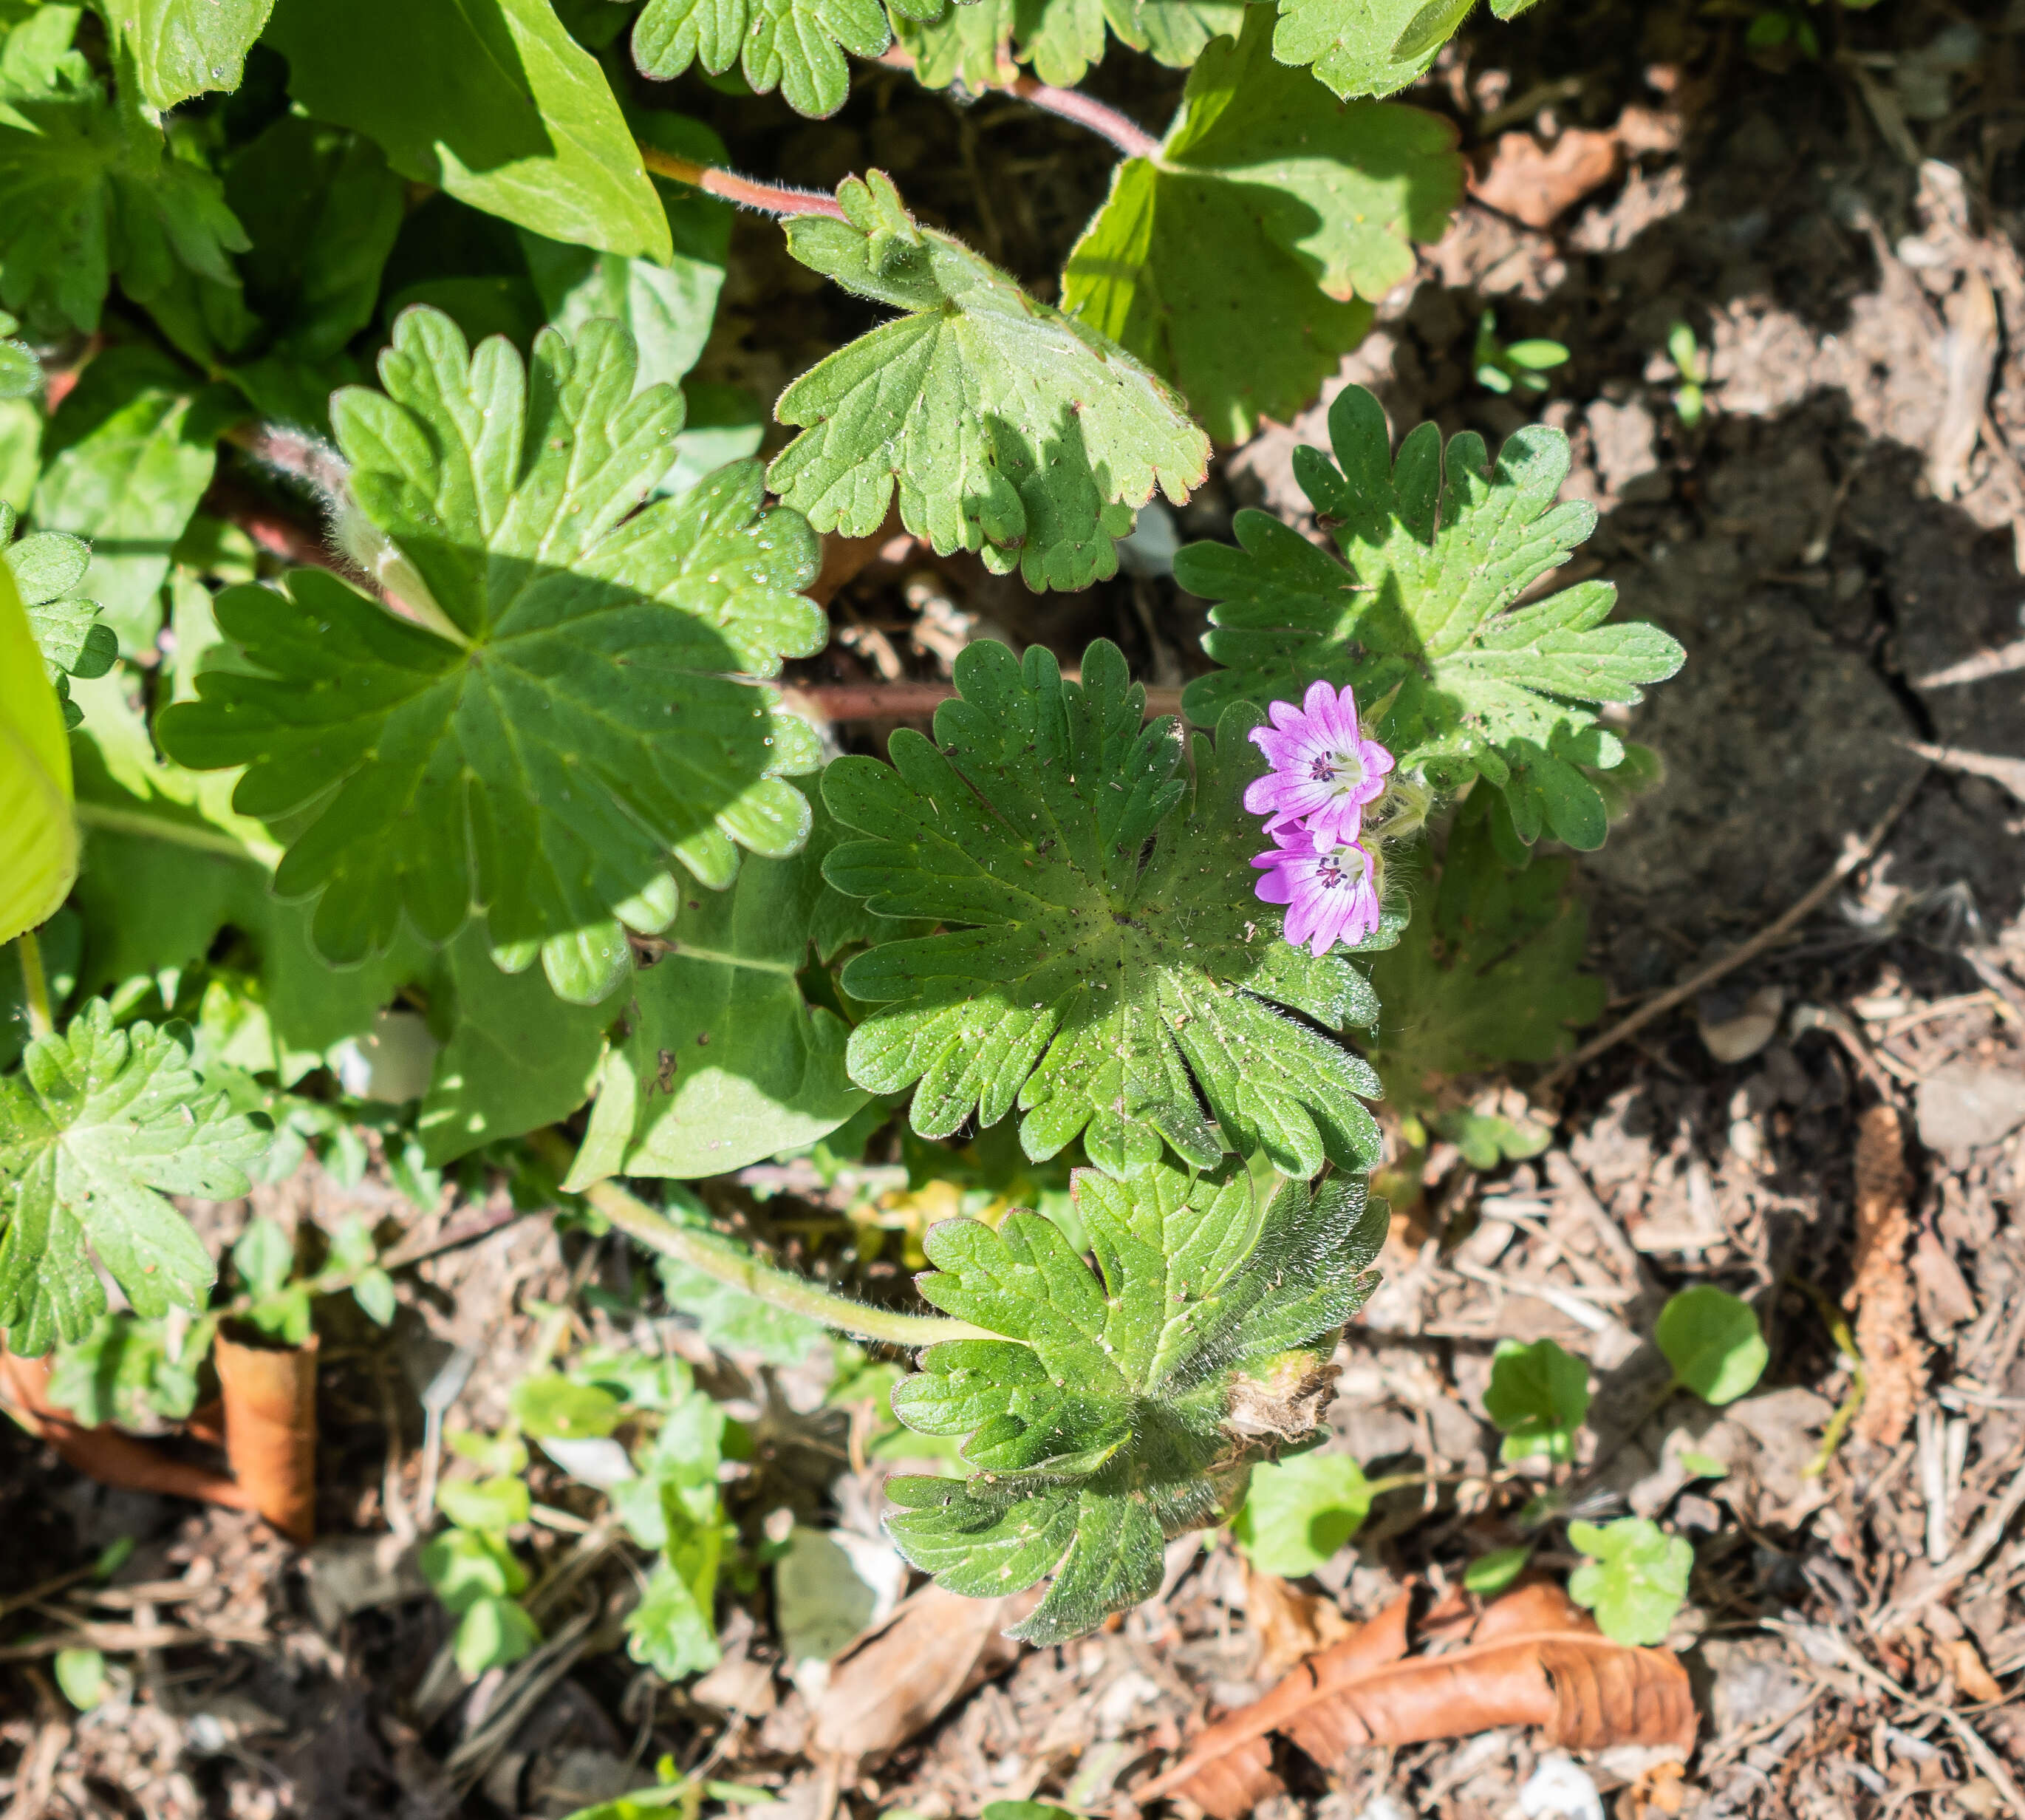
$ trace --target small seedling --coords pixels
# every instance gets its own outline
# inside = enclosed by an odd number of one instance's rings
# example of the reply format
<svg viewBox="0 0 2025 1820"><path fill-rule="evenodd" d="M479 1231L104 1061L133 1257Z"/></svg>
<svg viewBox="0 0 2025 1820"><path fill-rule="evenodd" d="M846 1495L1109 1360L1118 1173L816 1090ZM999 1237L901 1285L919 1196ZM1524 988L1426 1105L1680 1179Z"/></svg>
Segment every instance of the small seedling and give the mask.
<svg viewBox="0 0 2025 1820"><path fill-rule="evenodd" d="M1700 426L1707 408L1706 389L1711 373L1711 354L1701 347L1691 325L1684 322L1676 322L1670 330L1666 349L1681 381L1672 395L1676 414L1683 428L1691 432Z"/></svg>
<svg viewBox="0 0 2025 1820"><path fill-rule="evenodd" d="M1655 1333L1656 1344L1674 1369L1675 1382L1717 1407L1735 1401L1755 1386L1770 1359L1756 1314L1748 1304L1716 1287L1703 1284L1684 1290L1670 1299L1660 1314Z"/></svg>
<svg viewBox="0 0 2025 1820"><path fill-rule="evenodd" d="M1525 1568L1533 1553L1529 1545L1491 1551L1470 1563L1462 1575L1465 1590L1477 1598L1488 1599L1507 1589Z"/></svg>
<svg viewBox="0 0 2025 1820"><path fill-rule="evenodd" d="M1508 1340L1498 1348L1484 1400L1487 1414L1505 1436L1501 1456L1508 1463L1544 1456L1556 1465L1573 1458L1575 1438L1586 1417L1589 1400L1588 1365L1549 1338L1527 1344Z"/></svg>
<svg viewBox="0 0 2025 1820"><path fill-rule="evenodd" d="M1355 1535L1368 1514L1373 1491L1358 1462L1349 1455L1315 1450L1255 1467L1246 1502L1231 1525L1233 1536L1255 1569L1284 1578L1297 1578L1315 1572Z"/></svg>
<svg viewBox="0 0 2025 1820"><path fill-rule="evenodd" d="M1472 360L1477 383L1501 395L1516 390L1532 394L1543 393L1548 388L1545 373L1567 364L1571 355L1564 344L1547 339L1527 339L1508 344L1498 337L1495 311L1487 310L1482 315Z"/></svg>
<svg viewBox="0 0 2025 1820"><path fill-rule="evenodd" d="M1578 1521L1568 1524L1568 1539L1574 1547L1591 1559L1571 1575L1568 1594L1578 1604L1592 1610L1606 1636L1626 1645L1652 1645L1663 1643L1683 1603L1694 1561L1693 1546L1683 1538L1667 1535L1651 1521L1634 1517L1601 1525Z"/></svg>

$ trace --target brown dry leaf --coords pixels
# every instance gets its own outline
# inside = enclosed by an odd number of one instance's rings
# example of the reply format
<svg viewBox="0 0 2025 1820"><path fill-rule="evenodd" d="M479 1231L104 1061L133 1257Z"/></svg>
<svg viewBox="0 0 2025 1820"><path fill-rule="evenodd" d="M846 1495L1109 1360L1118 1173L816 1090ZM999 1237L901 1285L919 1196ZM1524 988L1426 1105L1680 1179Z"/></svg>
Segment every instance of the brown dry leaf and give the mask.
<svg viewBox="0 0 2025 1820"><path fill-rule="evenodd" d="M1973 1322L1979 1313L1974 1296L1954 1259L1933 1230L1923 1226L1914 1245L1910 1263L1920 1318L1930 1334L1939 1339L1953 1329Z"/></svg>
<svg viewBox="0 0 2025 1820"><path fill-rule="evenodd" d="M1469 192L1476 200L1534 229L1545 229L1576 203L1610 182L1618 173L1620 143L1613 132L1568 127L1549 145L1542 145L1529 131L1516 131L1499 134L1484 167L1469 182Z"/></svg>
<svg viewBox="0 0 2025 1820"><path fill-rule="evenodd" d="M1270 1733L1281 1734L1325 1768L1335 1767L1356 1745L1405 1744L1463 1736L1508 1725L1539 1726L1553 1746L1594 1750L1626 1743L1691 1749L1697 1721L1685 1671L1670 1650L1629 1647L1608 1642L1558 1587L1535 1583L1507 1594L1481 1612L1464 1646L1439 1656L1408 1656L1412 1590L1338 1644L1303 1664L1265 1697L1207 1729L1184 1760L1134 1792L1141 1804L1162 1796L1182 1796L1221 1820L1237 1820L1262 1800L1285 1790L1270 1767Z"/></svg>
<svg viewBox="0 0 2025 1820"><path fill-rule="evenodd" d="M1668 1760L1645 1769L1619 1796L1615 1804L1616 1820L1665 1820L1683 1811L1690 1791L1685 1782L1685 1767L1681 1762Z"/></svg>
<svg viewBox="0 0 2025 1820"><path fill-rule="evenodd" d="M1903 1127L1898 1110L1882 1102L1865 1110L1859 1123L1855 1159L1856 1228L1852 1285L1844 1303L1854 1311L1854 1335L1867 1377L1867 1393L1854 1426L1860 1438L1887 1448L1897 1446L1909 1428L1924 1386L1926 1356L1914 1325L1914 1287L1905 1263L1912 1231Z"/></svg>
<svg viewBox="0 0 2025 1820"><path fill-rule="evenodd" d="M1936 1644L1936 1651L1961 1693L1972 1702L1979 1704L2002 1701L2006 1697L2005 1691L1991 1675L1974 1642L1964 1636Z"/></svg>
<svg viewBox="0 0 2025 1820"><path fill-rule="evenodd" d="M189 1498L236 1509L255 1509L249 1491L231 1478L191 1462L166 1455L149 1444L108 1425L88 1428L77 1423L69 1411L51 1402L46 1390L51 1369L46 1359L28 1359L0 1349L0 1396L27 1429L49 1443L68 1464L101 1484L119 1488Z"/></svg>
<svg viewBox="0 0 2025 1820"><path fill-rule="evenodd" d="M1247 1568L1246 1610L1250 1627L1261 1643L1259 1676L1277 1680L1297 1663L1335 1645L1354 1628L1332 1601L1318 1594L1304 1593L1281 1578Z"/></svg>
<svg viewBox="0 0 2025 1820"><path fill-rule="evenodd" d="M1020 1646L999 1634L1037 1604L1040 1588L1005 1599L974 1599L929 1584L902 1602L884 1623L866 1632L832 1659L829 1683L814 1708L810 1747L813 1754L867 1760L890 1752L930 1725L948 1706L1018 1656Z"/></svg>
<svg viewBox="0 0 2025 1820"><path fill-rule="evenodd" d="M307 1546L314 1539L316 1430L314 1403L317 1338L313 1336L300 1348L242 1344L219 1334L213 1348L223 1402L226 1456L250 1507L297 1544Z"/></svg>

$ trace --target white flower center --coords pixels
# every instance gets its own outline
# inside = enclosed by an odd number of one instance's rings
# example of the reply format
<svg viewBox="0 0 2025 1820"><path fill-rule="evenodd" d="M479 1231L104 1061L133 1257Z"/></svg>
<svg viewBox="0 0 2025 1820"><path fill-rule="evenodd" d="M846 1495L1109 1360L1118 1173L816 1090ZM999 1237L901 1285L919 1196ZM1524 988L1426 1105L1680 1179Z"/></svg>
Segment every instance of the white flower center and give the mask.
<svg viewBox="0 0 2025 1820"><path fill-rule="evenodd" d="M1310 764L1310 781L1318 783L1333 783L1340 792L1354 789L1361 785L1365 774L1362 759L1356 752L1329 750L1315 754Z"/></svg>

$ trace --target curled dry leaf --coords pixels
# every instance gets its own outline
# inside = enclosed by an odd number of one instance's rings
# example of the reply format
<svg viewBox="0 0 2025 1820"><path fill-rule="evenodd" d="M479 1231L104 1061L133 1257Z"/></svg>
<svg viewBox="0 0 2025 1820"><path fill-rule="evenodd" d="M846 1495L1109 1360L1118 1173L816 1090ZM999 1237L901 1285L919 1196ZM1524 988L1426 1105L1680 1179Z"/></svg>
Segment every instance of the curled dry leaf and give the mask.
<svg viewBox="0 0 2025 1820"><path fill-rule="evenodd" d="M1612 179L1619 168L1621 147L1615 133L1569 127L1549 145L1544 145L1528 130L1501 134L1483 170L1468 186L1475 199L1534 229L1545 229L1568 208Z"/></svg>
<svg viewBox="0 0 2025 1820"><path fill-rule="evenodd" d="M1404 1744L1458 1737L1509 1725L1538 1726L1552 1746L1593 1750L1628 1743L1678 1748L1684 1759L1693 1744L1697 1719L1685 1670L1670 1651L1613 1644L1556 1587L1534 1583L1512 1592L1483 1609L1461 1645L1440 1655L1409 1656L1412 1591L1331 1648L1303 1663L1268 1695L1207 1729L1183 1760L1134 1793L1141 1804L1165 1795L1185 1797L1219 1820L1235 1820L1284 1788L1271 1767L1270 1734L1280 1733L1323 1767L1334 1766L1355 1745Z"/></svg>
<svg viewBox="0 0 2025 1820"><path fill-rule="evenodd" d="M811 1752L861 1761L881 1756L924 1730L952 1703L1017 1658L1020 1646L1001 1634L1038 1603L1040 1588L1002 1599L970 1598L930 1583L901 1604L884 1623L867 1631L833 1658L829 1684L814 1708L810 1737Z"/></svg>
<svg viewBox="0 0 2025 1820"><path fill-rule="evenodd" d="M244 1344L219 1334L213 1348L223 1402L226 1456L252 1508L290 1539L306 1546L314 1539L315 1446L314 1385L318 1340L314 1335L300 1348Z"/></svg>
<svg viewBox="0 0 2025 1820"><path fill-rule="evenodd" d="M29 1432L48 1443L65 1462L98 1483L118 1488L189 1498L233 1508L255 1508L248 1490L232 1478L186 1460L176 1459L112 1426L86 1427L49 1398L46 1388L51 1367L47 1360L25 1359L0 1349L0 1399Z"/></svg>
<svg viewBox="0 0 2025 1820"><path fill-rule="evenodd" d="M1896 1108L1882 1102L1869 1108L1860 1120L1855 1157L1856 1228L1852 1285L1845 1302L1854 1312L1854 1334L1867 1380L1865 1401L1854 1421L1859 1437L1887 1448L1897 1446L1909 1426L1925 1381L1925 1353L1915 1326L1915 1288L1905 1266L1913 1230L1902 1122Z"/></svg>

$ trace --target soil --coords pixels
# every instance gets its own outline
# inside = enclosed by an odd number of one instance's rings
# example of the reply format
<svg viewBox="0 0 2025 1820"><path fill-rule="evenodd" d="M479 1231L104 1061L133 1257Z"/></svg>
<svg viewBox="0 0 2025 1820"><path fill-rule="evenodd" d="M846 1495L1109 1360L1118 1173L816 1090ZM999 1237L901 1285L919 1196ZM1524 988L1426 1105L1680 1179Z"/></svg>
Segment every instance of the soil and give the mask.
<svg viewBox="0 0 2025 1820"><path fill-rule="evenodd" d="M1747 6L1544 2L1512 25L1479 22L1409 99L1452 116L1487 158L1492 131L1615 133L1620 172L1536 228L1472 200L1332 383L1372 386L1400 431L1426 417L1499 438L1534 417L1567 430L1599 528L1564 579L1600 574L1687 649L1686 668L1627 718L1665 770L1579 871L1614 1017L1763 928L1858 842L1876 848L1788 939L1583 1068L1564 1088L1548 1153L1483 1175L1438 1153L1427 1207L1396 1231L1385 1286L1342 1345L1332 1445L1381 1472L1450 1476L1381 1500L1358 1540L1299 1590L1351 1620L1371 1616L1417 1575L1444 1587L1471 1557L1520 1540L1480 1399L1498 1342L1550 1334L1597 1367L1583 1509L1670 1517L1698 1546L1689 1604L1676 1631L1703 1715L1684 1778L1623 1751L1580 1765L1619 1817L2020 1814L2025 1660L2025 716L2018 665L1945 679L2025 637L2024 7L1893 0L1862 13L1812 6L1824 54L1746 50ZM1044 1799L1102 1812L1285 1666L1287 1605L1213 1538L1176 1543L1163 1598L1066 1649L987 1653L958 1697L898 1748L847 1764L816 1745L817 1682L788 1675L763 1591L738 1594L721 1612L728 1664L703 1686L670 1689L614 1649L598 1605L558 1591L541 1654L469 1688L443 1670L446 1620L402 1561L423 1426L417 1394L457 1345L478 1359L459 1414L495 1420L533 1339L530 1307L622 1265L582 1235L502 1213L506 1223L410 1272L391 1341L361 1325L324 1338L319 1543L300 1553L244 1516L102 1489L0 1429L0 1785L17 1819L557 1816L647 1781L663 1754L778 1799L780 1820L973 1814L992 1800ZM826 123L685 79L672 102L712 122L740 167L814 186L877 164L925 217L965 236L1042 292L1109 180L1107 145L1003 95L959 104L879 71ZM968 638L1007 634L1074 660L1090 636L1112 637L1156 684L1194 674L1204 612L1156 569L1064 598L902 547L884 550L836 597L837 638L799 680L939 679ZM754 1540L773 1509L869 1537L879 1484L814 1373L711 1358L696 1359L765 1443L730 1502ZM1509 1730L1289 1770L1267 1820L1535 1814L1542 1746ZM774 225L746 215L704 377L777 389L872 318L783 256ZM1701 1281L1755 1299L1773 1349L1758 1389L1720 1414L1662 1399L1646 1333L1666 1294ZM1325 436L1326 399L1223 457L1178 529L1217 537L1248 503L1309 523L1288 454ZM1903 1110L1912 1180L1901 1255L1857 1259L1857 1132L1876 1104ZM1553 337L1571 352L1541 399L1497 395L1476 383L1472 351L1485 309L1504 338ZM1847 1327L1904 1283L1902 1411L1879 1384L1857 1421ZM50 1621L103 1640L116 1664L106 1703L79 1715L49 1678ZM1115 49L1086 86L1156 128L1182 78ZM788 1251L820 1247L821 1200L718 1197ZM358 1202L311 1166L255 1206L325 1224ZM1709 352L1707 414L1684 425L1665 346L1678 322ZM141 1542L94 1604L61 1581L123 1535ZM1723 1033L1770 1005L1771 1033L1737 1061ZM1728 1477L1688 1483L1682 1446L1729 1462ZM533 1538L550 1570L577 1544L568 1528ZM224 1243L249 1208L203 1210Z"/></svg>

